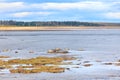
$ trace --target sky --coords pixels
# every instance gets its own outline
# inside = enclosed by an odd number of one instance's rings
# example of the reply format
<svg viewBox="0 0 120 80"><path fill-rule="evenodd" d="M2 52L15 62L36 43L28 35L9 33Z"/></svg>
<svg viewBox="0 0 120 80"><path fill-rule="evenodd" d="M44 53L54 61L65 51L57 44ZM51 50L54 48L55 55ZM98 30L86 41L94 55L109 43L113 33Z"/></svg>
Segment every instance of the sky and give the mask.
<svg viewBox="0 0 120 80"><path fill-rule="evenodd" d="M120 23L120 0L0 0L0 20L9 20L26 21L74 21L91 22L115 22Z"/></svg>

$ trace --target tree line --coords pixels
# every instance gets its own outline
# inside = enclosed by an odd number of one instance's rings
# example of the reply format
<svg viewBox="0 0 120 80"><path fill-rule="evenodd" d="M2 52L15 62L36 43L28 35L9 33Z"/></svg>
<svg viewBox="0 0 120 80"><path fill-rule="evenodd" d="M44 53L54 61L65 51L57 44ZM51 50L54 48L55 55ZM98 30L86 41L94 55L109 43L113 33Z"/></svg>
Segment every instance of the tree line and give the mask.
<svg viewBox="0 0 120 80"><path fill-rule="evenodd" d="M93 22L95 23L91 22L86 22L72 21L49 21L43 22L45 21L34 21L28 22L20 21L16 21L10 20L6 21L0 20L0 25L4 26L8 26L6 25L11 26L106 26L111 25L112 26L113 25L120 26L120 23L97 23Z"/></svg>

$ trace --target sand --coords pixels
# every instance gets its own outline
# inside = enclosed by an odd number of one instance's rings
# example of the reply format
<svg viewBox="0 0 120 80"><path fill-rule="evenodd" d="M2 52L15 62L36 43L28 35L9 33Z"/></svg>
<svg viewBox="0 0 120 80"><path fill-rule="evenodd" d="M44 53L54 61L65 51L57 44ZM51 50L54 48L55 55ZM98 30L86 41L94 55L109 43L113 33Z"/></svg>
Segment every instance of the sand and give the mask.
<svg viewBox="0 0 120 80"><path fill-rule="evenodd" d="M16 31L16 30L20 31L18 30L22 31L20 30L25 31L30 31L37 30L35 31L44 30L78 30L91 29L120 29L120 26L96 26L98 27L94 26L96 27L90 26L54 26L56 27L52 26L43 26L45 27L41 26L25 26L27 27L21 26L1 26L0 29L2 31L10 30L11 32L11 30Z"/></svg>

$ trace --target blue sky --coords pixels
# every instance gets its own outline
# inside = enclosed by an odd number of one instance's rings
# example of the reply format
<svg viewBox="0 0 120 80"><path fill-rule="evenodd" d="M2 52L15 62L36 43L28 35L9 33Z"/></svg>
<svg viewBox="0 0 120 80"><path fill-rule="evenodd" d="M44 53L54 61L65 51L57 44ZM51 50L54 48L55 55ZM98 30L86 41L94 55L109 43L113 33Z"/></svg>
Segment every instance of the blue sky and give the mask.
<svg viewBox="0 0 120 80"><path fill-rule="evenodd" d="M26 21L82 21L87 22L85 21L94 22L120 22L120 0L0 0L0 20L9 20Z"/></svg>

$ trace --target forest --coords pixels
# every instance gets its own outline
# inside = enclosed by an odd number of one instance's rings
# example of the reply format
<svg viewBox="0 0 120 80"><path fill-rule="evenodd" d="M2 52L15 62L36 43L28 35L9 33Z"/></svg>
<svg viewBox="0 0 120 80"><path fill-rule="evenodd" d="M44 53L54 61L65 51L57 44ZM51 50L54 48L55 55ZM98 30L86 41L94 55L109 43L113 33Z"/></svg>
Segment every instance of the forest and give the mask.
<svg viewBox="0 0 120 80"><path fill-rule="evenodd" d="M93 22L87 22L73 21L45 21L47 22L43 21L33 21L29 22L21 21L5 20L0 20L0 25L3 26L120 26L120 23L107 23Z"/></svg>

